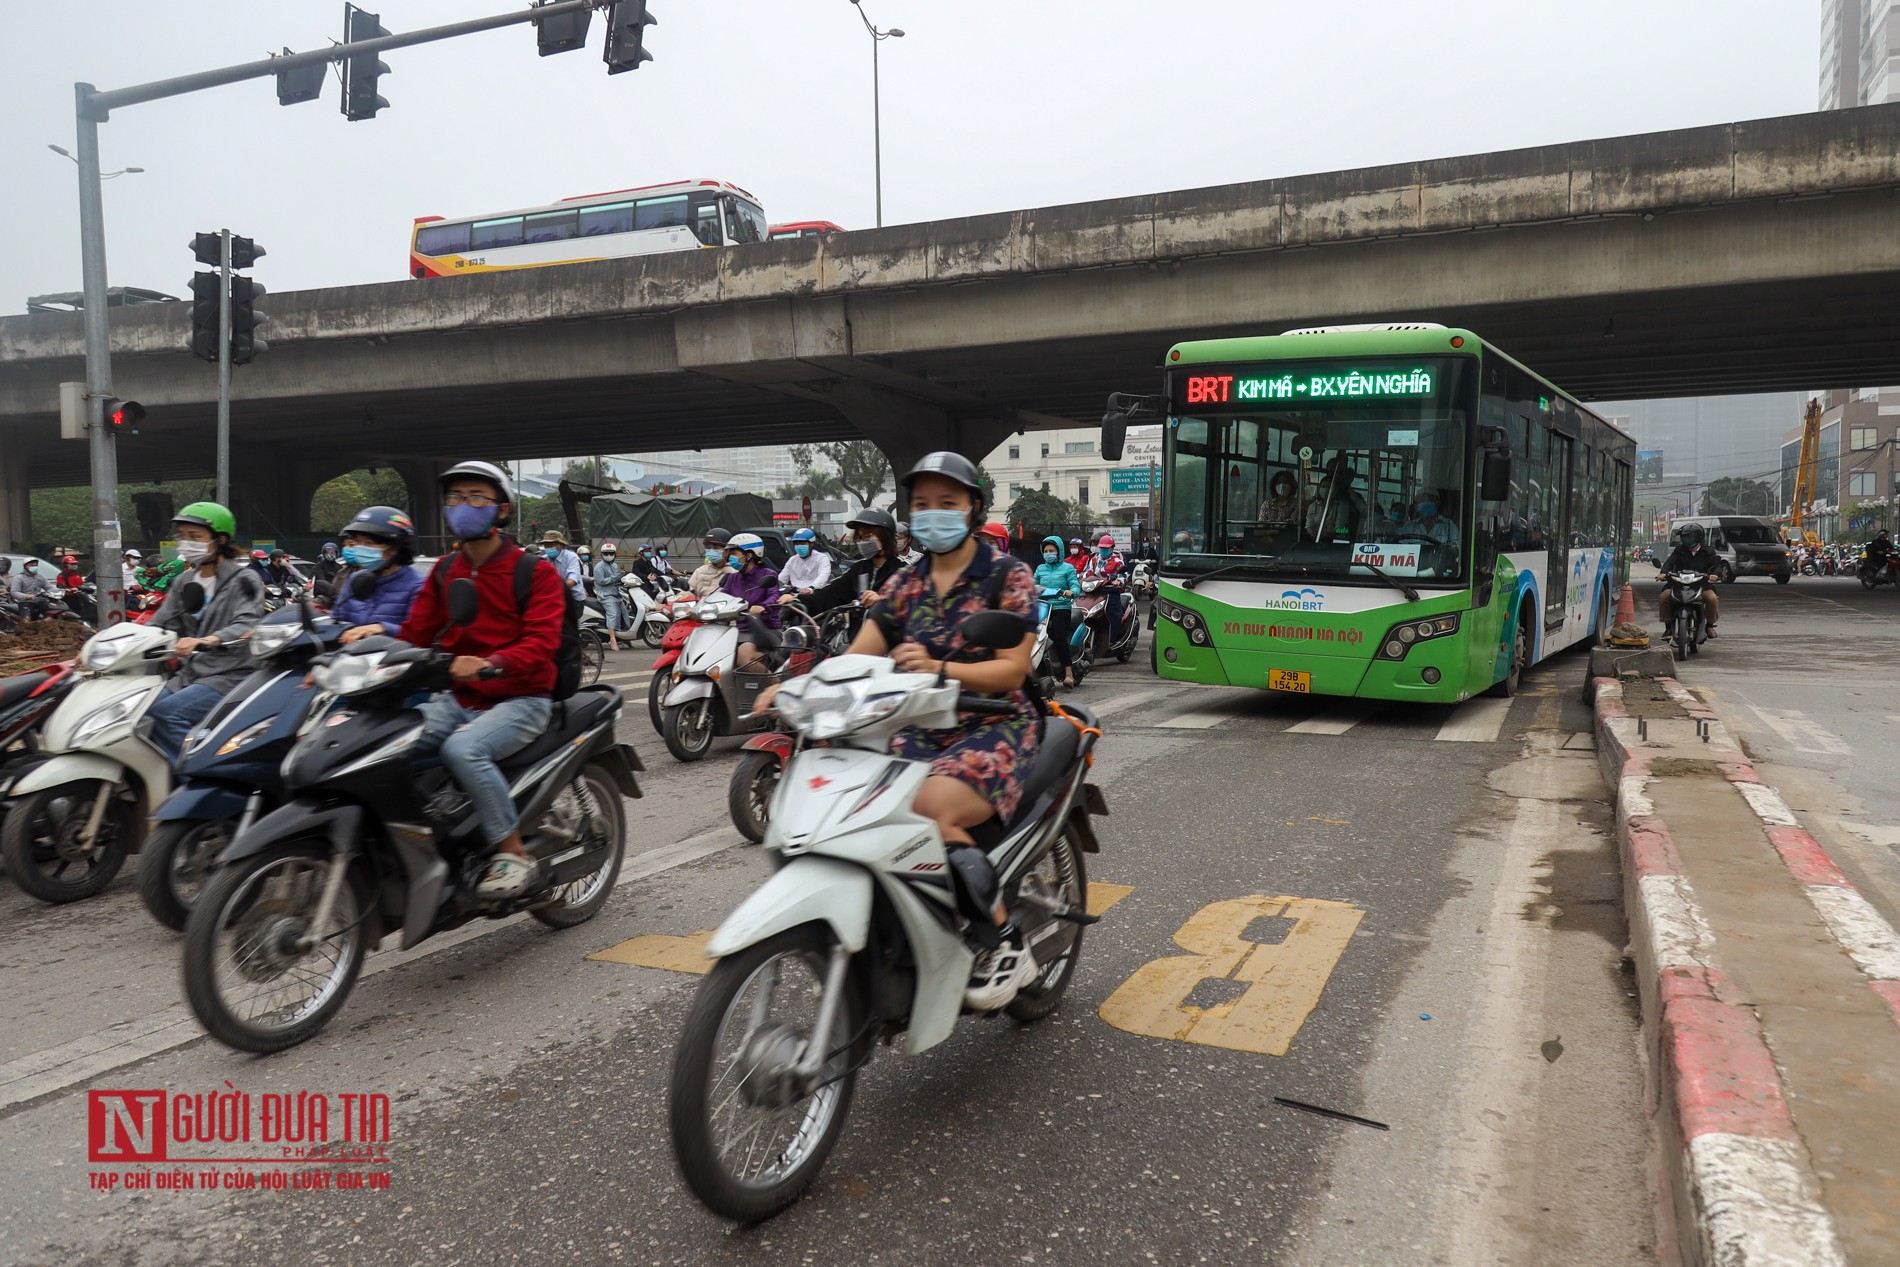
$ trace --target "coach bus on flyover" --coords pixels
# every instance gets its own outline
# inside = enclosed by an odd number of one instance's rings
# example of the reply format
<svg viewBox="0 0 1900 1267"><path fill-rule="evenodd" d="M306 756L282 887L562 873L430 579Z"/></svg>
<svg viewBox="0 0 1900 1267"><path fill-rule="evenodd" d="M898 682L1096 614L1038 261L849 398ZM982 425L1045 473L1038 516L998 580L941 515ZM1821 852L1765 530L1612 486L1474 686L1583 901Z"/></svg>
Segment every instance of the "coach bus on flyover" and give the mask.
<svg viewBox="0 0 1900 1267"><path fill-rule="evenodd" d="M1515 694L1523 668L1608 628L1631 533L1634 439L1470 331L1422 323L1298 329L1279 336L1182 342L1167 352L1163 399L1118 397L1111 401L1111 429L1131 402L1166 416L1161 554L1153 650L1156 672L1167 679L1346 697L1455 703L1480 693Z"/></svg>
<svg viewBox="0 0 1900 1267"><path fill-rule="evenodd" d="M414 223L409 265L411 277L419 278L560 264L765 241L768 223L757 199L736 185L709 179L648 186L568 198L552 204L470 217L418 217Z"/></svg>

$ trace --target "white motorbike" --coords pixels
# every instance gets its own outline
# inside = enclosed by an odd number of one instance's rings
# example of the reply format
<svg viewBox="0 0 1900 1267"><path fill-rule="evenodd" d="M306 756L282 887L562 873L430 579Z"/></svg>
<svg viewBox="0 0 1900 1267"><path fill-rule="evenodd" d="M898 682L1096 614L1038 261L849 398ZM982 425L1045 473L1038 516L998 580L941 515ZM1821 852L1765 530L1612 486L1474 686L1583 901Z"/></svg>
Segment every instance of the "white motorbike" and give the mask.
<svg viewBox="0 0 1900 1267"><path fill-rule="evenodd" d="M23 774L12 786L0 843L8 871L22 890L48 903L67 903L102 891L142 842L150 812L171 793L172 771L169 759L149 738L150 726L140 724L164 687L164 666L172 655L176 634L147 624L119 623L91 637L77 656L82 677L45 723L41 749L52 757Z"/></svg>
<svg viewBox="0 0 1900 1267"><path fill-rule="evenodd" d="M1086 708L1067 706L1080 724L1049 716L1014 819L977 827L978 849L946 850L938 828L913 807L930 765L891 756L891 739L905 727L949 728L964 714L1009 712L1009 703L962 694L940 675L902 673L885 657L850 655L829 659L779 690L777 710L808 744L792 760L774 795L764 846L778 855L779 868L716 931L706 948L716 962L697 993L676 1052L670 1095L671 1135L688 1186L711 1210L727 1218L755 1222L786 1208L812 1182L841 1133L859 1071L878 1042L901 1036L901 1054L918 1055L947 1038L962 1012L975 958L971 942L996 943L993 907L1000 894L1040 973L1003 1009L1022 1022L1053 1013L1074 973L1088 916L1083 854L1099 849L1090 818L1108 813L1099 790L1086 782L1089 754L1100 731ZM1021 643L1025 624L1011 613L992 611L973 616L960 627L967 646L1001 649Z"/></svg>
<svg viewBox="0 0 1900 1267"><path fill-rule="evenodd" d="M668 578L662 578L659 583L665 595L665 599L656 599L635 575L629 574L622 578L623 604L629 631L638 635L649 648L660 648L672 619L667 601L684 588Z"/></svg>
<svg viewBox="0 0 1900 1267"><path fill-rule="evenodd" d="M716 737L765 730L769 721L756 715L752 706L763 686L773 680L770 673L735 673L738 642L750 608L743 599L721 591L700 600L691 610L699 625L690 633L672 670L672 681L661 700L660 732L668 750L678 761L699 761L709 752Z"/></svg>

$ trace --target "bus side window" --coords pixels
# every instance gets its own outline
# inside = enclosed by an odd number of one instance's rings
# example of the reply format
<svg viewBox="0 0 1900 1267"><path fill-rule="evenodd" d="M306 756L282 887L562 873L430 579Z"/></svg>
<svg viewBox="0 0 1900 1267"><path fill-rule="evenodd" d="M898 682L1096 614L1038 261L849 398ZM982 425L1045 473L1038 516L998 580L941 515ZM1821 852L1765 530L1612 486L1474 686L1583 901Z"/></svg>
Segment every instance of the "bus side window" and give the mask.
<svg viewBox="0 0 1900 1267"><path fill-rule="evenodd" d="M695 207L692 229L696 237L706 246L718 246L723 244L719 211L716 203L709 201Z"/></svg>

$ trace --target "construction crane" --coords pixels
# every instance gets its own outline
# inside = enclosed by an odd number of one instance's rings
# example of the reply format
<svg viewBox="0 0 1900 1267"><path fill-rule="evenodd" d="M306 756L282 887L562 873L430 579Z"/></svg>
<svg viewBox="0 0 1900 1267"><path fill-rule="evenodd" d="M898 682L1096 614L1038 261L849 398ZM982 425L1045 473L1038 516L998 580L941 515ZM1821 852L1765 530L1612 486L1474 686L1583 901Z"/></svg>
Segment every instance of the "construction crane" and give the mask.
<svg viewBox="0 0 1900 1267"><path fill-rule="evenodd" d="M1790 511L1790 519L1794 532L1808 545L1817 546L1821 544L1818 533L1804 529L1804 514L1815 496L1818 466L1821 407L1818 401L1810 399L1804 411L1801 444Z"/></svg>

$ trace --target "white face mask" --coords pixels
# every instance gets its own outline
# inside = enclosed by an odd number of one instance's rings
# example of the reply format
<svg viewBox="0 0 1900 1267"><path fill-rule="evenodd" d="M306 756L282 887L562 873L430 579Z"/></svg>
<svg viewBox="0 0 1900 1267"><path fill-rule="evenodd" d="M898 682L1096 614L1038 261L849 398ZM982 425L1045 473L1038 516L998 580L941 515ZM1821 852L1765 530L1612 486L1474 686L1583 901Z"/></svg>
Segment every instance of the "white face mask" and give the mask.
<svg viewBox="0 0 1900 1267"><path fill-rule="evenodd" d="M178 558L190 565L201 565L211 552L211 544L204 542L187 540L178 542L177 551Z"/></svg>

